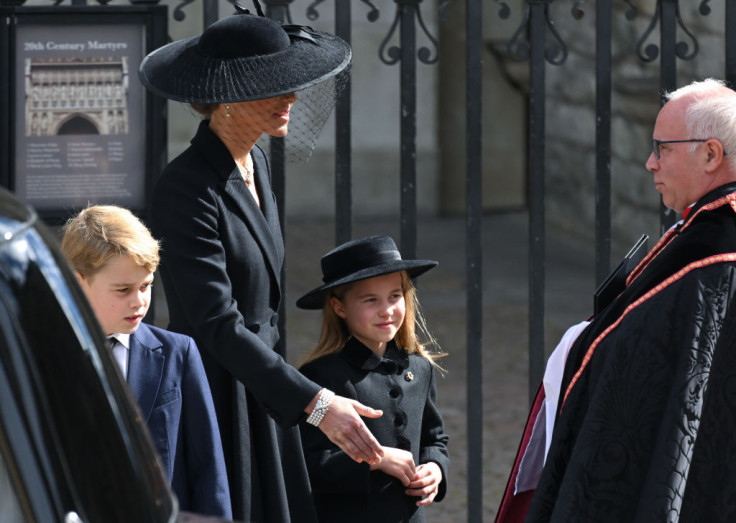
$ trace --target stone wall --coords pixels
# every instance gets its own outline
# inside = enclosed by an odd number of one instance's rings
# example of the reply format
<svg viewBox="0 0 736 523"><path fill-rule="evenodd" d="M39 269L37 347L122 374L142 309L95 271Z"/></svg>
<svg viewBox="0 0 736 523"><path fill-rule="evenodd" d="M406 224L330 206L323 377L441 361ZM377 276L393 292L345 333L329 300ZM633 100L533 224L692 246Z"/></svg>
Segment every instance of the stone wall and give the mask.
<svg viewBox="0 0 736 523"><path fill-rule="evenodd" d="M584 17L577 21L570 13L571 2L555 2L550 13L557 30L568 47L569 55L565 63L560 66L547 65L547 148L546 152L547 176L546 180L548 223L567 229L584 238L593 239L595 223L595 4L583 5ZM637 45L653 18L654 1L633 2L639 9L637 17L630 22L624 14L628 8L623 2L613 2L612 87L611 157L613 250L619 253L630 246L642 232L647 232L655 241L659 234L659 195L653 188L651 174L643 167L651 150L651 135L659 106L659 59L647 64L637 56ZM722 2L711 3L712 12L706 17L697 11L699 2L680 2L683 24L697 39L700 51L692 61L678 60L678 86L705 77L723 77L725 58L723 31L724 7ZM658 26L645 43L659 45ZM686 42L693 50L693 43L680 28L677 40Z"/></svg>

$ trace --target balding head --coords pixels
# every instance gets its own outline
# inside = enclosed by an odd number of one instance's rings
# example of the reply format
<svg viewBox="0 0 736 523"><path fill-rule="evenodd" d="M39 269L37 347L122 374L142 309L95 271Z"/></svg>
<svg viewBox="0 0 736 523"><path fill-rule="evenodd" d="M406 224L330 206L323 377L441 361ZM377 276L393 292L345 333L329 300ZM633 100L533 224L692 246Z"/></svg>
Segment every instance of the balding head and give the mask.
<svg viewBox="0 0 736 523"><path fill-rule="evenodd" d="M691 84L666 95L668 101L661 109L656 121L653 136L655 142L653 151L646 164L647 169L654 173L655 188L662 194L664 206L679 212L719 186L736 180L736 93L717 80L709 79Z"/></svg>
<svg viewBox="0 0 736 523"><path fill-rule="evenodd" d="M669 109L682 112L683 121L689 137L704 139L713 138L721 143L726 154L725 166L736 179L736 92L725 85L723 81L711 78L700 81L694 82L664 95Z"/></svg>

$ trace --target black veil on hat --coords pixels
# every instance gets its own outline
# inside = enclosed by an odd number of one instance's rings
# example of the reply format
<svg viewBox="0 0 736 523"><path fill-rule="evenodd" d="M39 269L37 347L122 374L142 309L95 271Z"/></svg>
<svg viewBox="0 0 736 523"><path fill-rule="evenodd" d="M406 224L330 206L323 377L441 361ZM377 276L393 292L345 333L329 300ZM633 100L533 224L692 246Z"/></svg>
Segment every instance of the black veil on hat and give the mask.
<svg viewBox="0 0 736 523"><path fill-rule="evenodd" d="M307 293L297 300L296 306L303 309L321 309L324 305L326 295L328 290L361 280L405 270L412 279L439 265L437 261L429 260L403 260L393 239L388 236L372 236L347 242L335 248L323 256L321 260L321 265L323 276L323 284Z"/></svg>
<svg viewBox="0 0 736 523"><path fill-rule="evenodd" d="M198 104L237 103L271 98L295 92L300 100L293 107L287 142L291 157L301 160L308 158L339 94L348 82L352 55L351 47L339 37L304 26L284 25L274 20L245 12L241 12L219 20L211 25L200 35L169 43L148 54L139 66L139 77L144 86L153 93L175 101Z"/></svg>

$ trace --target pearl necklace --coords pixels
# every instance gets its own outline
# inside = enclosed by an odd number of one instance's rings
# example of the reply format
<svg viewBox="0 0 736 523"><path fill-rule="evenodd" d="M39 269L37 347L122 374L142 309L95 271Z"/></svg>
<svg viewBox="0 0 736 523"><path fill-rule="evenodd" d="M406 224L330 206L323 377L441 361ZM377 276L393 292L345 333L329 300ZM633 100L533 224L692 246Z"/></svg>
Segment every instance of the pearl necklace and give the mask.
<svg viewBox="0 0 736 523"><path fill-rule="evenodd" d="M248 187L252 185L254 180L253 176L254 174L252 158L249 152L246 158L245 165L236 160L235 161L239 171L245 182Z"/></svg>

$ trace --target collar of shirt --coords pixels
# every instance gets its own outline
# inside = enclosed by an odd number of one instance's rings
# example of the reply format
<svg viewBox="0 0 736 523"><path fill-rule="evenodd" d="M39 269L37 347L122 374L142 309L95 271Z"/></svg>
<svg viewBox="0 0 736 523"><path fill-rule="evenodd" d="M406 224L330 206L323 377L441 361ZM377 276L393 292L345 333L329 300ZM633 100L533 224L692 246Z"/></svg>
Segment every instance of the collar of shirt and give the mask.
<svg viewBox="0 0 736 523"><path fill-rule="evenodd" d="M131 334L119 333L114 333L107 337L114 337L117 341L119 343L129 350L130 338Z"/></svg>
<svg viewBox="0 0 736 523"><path fill-rule="evenodd" d="M355 367L364 370L374 370L380 366L385 365L395 371L404 371L409 365L409 359L407 354L398 348L396 344L393 340L388 343L383 357L379 356L354 337L351 337L346 343L342 350L342 354L349 363Z"/></svg>
<svg viewBox="0 0 736 523"><path fill-rule="evenodd" d="M112 349L112 353L114 358L117 362L123 376L127 381L129 358L129 352L130 334L119 333L115 333L107 337L110 338L115 338L117 342Z"/></svg>
<svg viewBox="0 0 736 523"><path fill-rule="evenodd" d="M708 193L702 196L699 200L683 211L683 216L686 221L686 217L691 215L704 205L736 191L736 182L730 182L716 188Z"/></svg>
<svg viewBox="0 0 736 523"><path fill-rule="evenodd" d="M693 209L695 204L692 204L683 210L682 216L682 220L681 221L685 222Z"/></svg>
<svg viewBox="0 0 736 523"><path fill-rule="evenodd" d="M682 218L670 227L668 231L682 226L695 211L704 205L736 191L736 182L730 182L720 186L704 195L696 202L683 209Z"/></svg>

